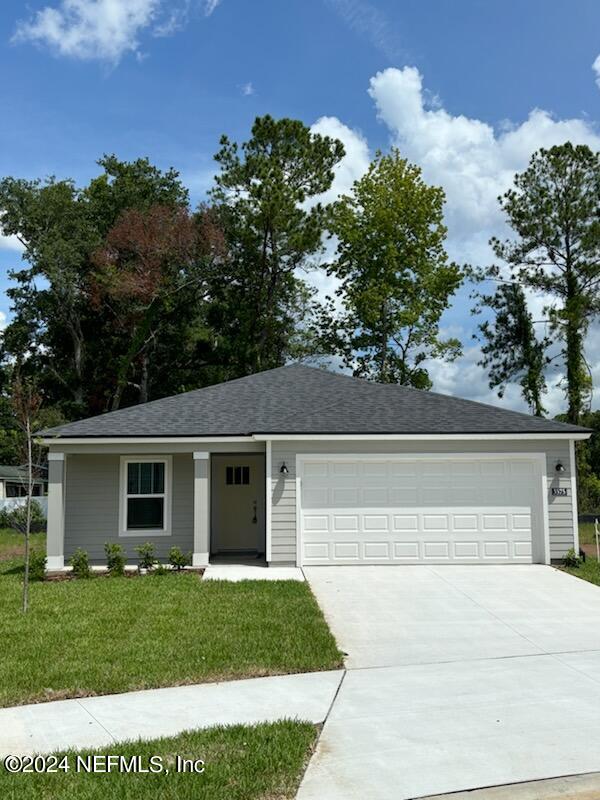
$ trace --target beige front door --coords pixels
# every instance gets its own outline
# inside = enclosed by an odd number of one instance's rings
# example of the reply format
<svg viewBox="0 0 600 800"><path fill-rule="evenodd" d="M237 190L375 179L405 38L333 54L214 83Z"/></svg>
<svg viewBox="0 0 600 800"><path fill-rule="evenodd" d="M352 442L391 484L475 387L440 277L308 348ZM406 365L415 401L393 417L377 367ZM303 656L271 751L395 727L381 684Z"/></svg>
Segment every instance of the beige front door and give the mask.
<svg viewBox="0 0 600 800"><path fill-rule="evenodd" d="M239 454L230 455L213 455L211 459L212 523L211 549L212 553L227 552L252 552L265 553L265 456L258 454L247 455Z"/></svg>

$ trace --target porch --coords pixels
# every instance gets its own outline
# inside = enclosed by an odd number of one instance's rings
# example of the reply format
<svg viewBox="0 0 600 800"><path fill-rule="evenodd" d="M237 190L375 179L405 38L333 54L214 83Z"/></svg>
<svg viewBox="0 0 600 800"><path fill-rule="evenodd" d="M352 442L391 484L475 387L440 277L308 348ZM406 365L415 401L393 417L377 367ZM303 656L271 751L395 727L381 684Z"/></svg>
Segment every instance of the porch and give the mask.
<svg viewBox="0 0 600 800"><path fill-rule="evenodd" d="M87 551L92 564L104 564L104 542L118 542L125 549L128 563L138 563L135 547L147 541L154 543L157 559L165 561L172 546L192 554L192 567L237 565L257 568L271 563L269 527L272 465L268 443L212 443L207 450L192 450L190 445L169 443L122 446L63 446L60 450L52 448L49 454L47 567L49 571L62 570L77 546Z"/></svg>

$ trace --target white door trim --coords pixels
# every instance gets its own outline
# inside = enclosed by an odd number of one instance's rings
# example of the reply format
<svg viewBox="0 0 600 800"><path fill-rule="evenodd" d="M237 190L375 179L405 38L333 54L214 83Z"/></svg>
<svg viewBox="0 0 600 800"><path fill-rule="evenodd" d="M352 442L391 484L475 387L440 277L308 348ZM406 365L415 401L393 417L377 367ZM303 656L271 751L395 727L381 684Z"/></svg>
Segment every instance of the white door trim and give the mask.
<svg viewBox="0 0 600 800"><path fill-rule="evenodd" d="M569 460L572 503L573 531L574 535L574 550L578 556L580 547L579 542L578 515L577 490L577 469L575 447L574 440L569 441Z"/></svg>
<svg viewBox="0 0 600 800"><path fill-rule="evenodd" d="M471 452L449 453L433 453L404 453L400 454L382 453L311 453L297 453L295 461L296 479L296 565L302 568L302 513L301 492L304 461L340 461L360 459L364 461L412 461L428 459L433 460L497 460L520 459L532 461L537 467L541 498L541 509L536 502L537 509L541 517L543 538L543 555L541 563L550 564L550 541L548 509L547 464L545 452L507 452L501 453L495 452L477 453Z"/></svg>

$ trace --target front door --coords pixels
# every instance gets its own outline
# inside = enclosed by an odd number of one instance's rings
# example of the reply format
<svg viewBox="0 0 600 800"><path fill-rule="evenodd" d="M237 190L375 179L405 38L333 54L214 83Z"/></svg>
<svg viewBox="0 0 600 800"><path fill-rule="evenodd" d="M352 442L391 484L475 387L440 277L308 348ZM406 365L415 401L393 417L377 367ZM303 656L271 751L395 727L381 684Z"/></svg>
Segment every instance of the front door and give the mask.
<svg viewBox="0 0 600 800"><path fill-rule="evenodd" d="M212 553L242 552L265 553L265 463L264 456L260 454L245 455L241 454L227 455L213 455L211 479L212 489L212 526L211 549Z"/></svg>

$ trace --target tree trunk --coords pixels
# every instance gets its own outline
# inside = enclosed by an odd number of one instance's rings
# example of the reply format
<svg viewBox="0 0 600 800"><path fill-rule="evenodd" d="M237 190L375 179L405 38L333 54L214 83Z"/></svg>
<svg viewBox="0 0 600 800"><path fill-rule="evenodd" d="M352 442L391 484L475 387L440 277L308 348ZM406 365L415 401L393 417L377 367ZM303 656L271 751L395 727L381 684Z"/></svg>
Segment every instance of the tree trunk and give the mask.
<svg viewBox="0 0 600 800"><path fill-rule="evenodd" d="M582 409L584 388L582 384L583 380L583 337L581 333L582 320L580 318L577 280L572 269L569 264L566 271L566 283L567 293L565 302L566 340L566 371L568 406L567 418L571 424L579 424Z"/></svg>
<svg viewBox="0 0 600 800"><path fill-rule="evenodd" d="M28 612L29 598L30 538L31 518L31 500L33 488L32 440L31 431L31 423L28 417L26 423L27 449L28 458L27 469L27 486L26 509L25 548L25 565L23 589L23 613Z"/></svg>
<svg viewBox="0 0 600 800"><path fill-rule="evenodd" d="M386 383L387 379L386 375L387 371L387 346L388 342L387 331L387 324L386 303L384 300L381 305L381 333L380 348L381 352L380 359L380 371L379 382Z"/></svg>
<svg viewBox="0 0 600 800"><path fill-rule="evenodd" d="M149 368L149 358L147 352L144 352L142 356L141 373L139 388L139 403L146 403L148 400Z"/></svg>

